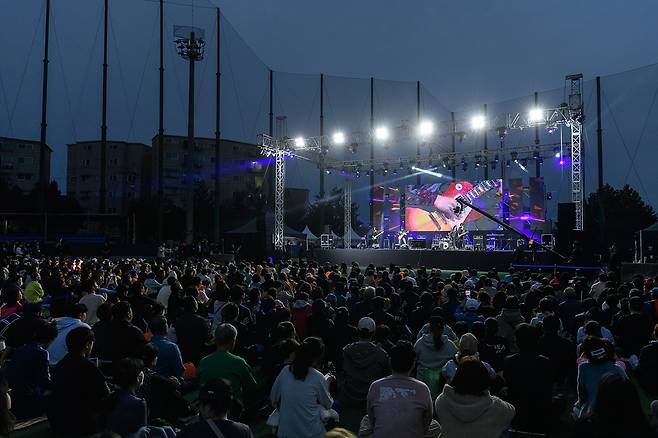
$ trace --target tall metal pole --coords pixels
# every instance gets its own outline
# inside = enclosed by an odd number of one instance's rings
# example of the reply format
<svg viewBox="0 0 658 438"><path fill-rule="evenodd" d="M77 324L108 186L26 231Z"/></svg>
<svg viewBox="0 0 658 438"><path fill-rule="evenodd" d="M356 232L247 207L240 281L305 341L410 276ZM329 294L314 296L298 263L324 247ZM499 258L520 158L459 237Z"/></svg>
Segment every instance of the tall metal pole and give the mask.
<svg viewBox="0 0 658 438"><path fill-rule="evenodd" d="M455 157L456 151L456 126L455 113L451 111L451 146L452 158L451 175L453 180L457 179L456 178L456 161Z"/></svg>
<svg viewBox="0 0 658 438"><path fill-rule="evenodd" d="M600 76L596 76L596 81L597 110L597 144L598 166L598 188L600 191L603 187L604 182L603 171L603 147L602 126L601 103L601 81Z"/></svg>
<svg viewBox="0 0 658 438"><path fill-rule="evenodd" d="M100 176L99 205L99 212L103 215L106 211L106 189L107 145L107 83L108 61L108 29L109 1L105 0L104 3L104 41L103 62L102 85L102 110L101 133Z"/></svg>
<svg viewBox="0 0 658 438"><path fill-rule="evenodd" d="M221 190L220 183L220 154L221 132L221 14L218 7L216 11L217 27L217 40L216 81L216 97L215 142L215 188L214 235L214 239L216 243L220 243L221 238L220 215Z"/></svg>
<svg viewBox="0 0 658 438"><path fill-rule="evenodd" d="M48 179L49 169L46 169L46 159L47 111L47 102L49 51L49 35L50 13L50 0L46 0L46 13L45 24L44 47L43 69L42 90L42 100L40 134L39 167L40 174L39 178L40 184L40 205L44 218L44 243L47 239L48 232L47 223L47 205Z"/></svg>
<svg viewBox="0 0 658 438"><path fill-rule="evenodd" d="M160 36L159 47L159 116L158 139L158 185L157 189L158 193L158 244L164 240L164 185L163 181L164 171L164 90L164 0L160 0L159 5Z"/></svg>
<svg viewBox="0 0 658 438"><path fill-rule="evenodd" d="M484 178L485 180L489 178L488 150L488 129L487 108L487 104L484 104L484 113L485 125L483 130L484 132L483 138L484 142L483 146L484 152Z"/></svg>
<svg viewBox="0 0 658 438"><path fill-rule="evenodd" d="M270 69L269 72L269 130L268 132L271 138L274 136L273 127L273 70Z"/></svg>
<svg viewBox="0 0 658 438"><path fill-rule="evenodd" d="M374 166L374 79L372 76L370 80L370 153L371 166L370 173L369 207L370 219L370 223L371 229L374 225L374 187L375 183Z"/></svg>
<svg viewBox="0 0 658 438"><path fill-rule="evenodd" d="M325 194L325 168L323 147L324 139L324 74L320 74L320 144L321 148L320 157L320 185L319 194L321 202L324 200ZM323 215L320 216L324 219Z"/></svg>
<svg viewBox="0 0 658 438"><path fill-rule="evenodd" d="M417 81L416 92L417 119L416 127L418 127L420 122L421 113L420 94L421 93L420 88L420 81ZM421 141L419 136L417 143L417 160L419 163L421 156ZM418 172L416 181L417 185L421 185L421 174L422 173Z"/></svg>
<svg viewBox="0 0 658 438"><path fill-rule="evenodd" d="M192 54L189 57L189 75L188 98L188 114L187 153L184 162L187 182L185 189L185 195L186 199L185 206L186 223L185 238L186 243L191 244L194 239L194 184L192 158L194 154L195 141L194 136L194 104L195 72L195 66L196 56ZM193 48L196 40L195 32L191 32L190 40Z"/></svg>
<svg viewBox="0 0 658 438"><path fill-rule="evenodd" d="M541 175L541 166L540 161L539 159L535 159L535 171L536 177L540 177ZM535 145L538 146L540 142L539 135L539 125L535 124ZM534 108L538 108L539 101L538 100L538 92L534 92Z"/></svg>

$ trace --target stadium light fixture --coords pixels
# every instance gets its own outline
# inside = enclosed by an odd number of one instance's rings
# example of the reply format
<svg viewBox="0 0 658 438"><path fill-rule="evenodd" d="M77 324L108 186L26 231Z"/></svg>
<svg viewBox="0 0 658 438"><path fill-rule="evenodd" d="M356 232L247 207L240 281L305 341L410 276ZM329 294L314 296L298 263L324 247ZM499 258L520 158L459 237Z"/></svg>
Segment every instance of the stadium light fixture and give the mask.
<svg viewBox="0 0 658 438"><path fill-rule="evenodd" d="M300 148L301 148L305 147L306 143L305 139L302 137L297 137L294 139L294 143L295 147Z"/></svg>
<svg viewBox="0 0 658 438"><path fill-rule="evenodd" d="M375 129L374 135L375 133L375 139L381 141L385 141L389 139L390 135L389 129L385 126L380 126Z"/></svg>
<svg viewBox="0 0 658 438"><path fill-rule="evenodd" d="M482 115L476 115L472 117L471 121L471 125L472 129L476 130L480 130L485 128L486 126L486 118Z"/></svg>
<svg viewBox="0 0 658 438"><path fill-rule="evenodd" d="M544 119L544 113L543 109L539 108L534 108L529 111L528 116L529 121L533 123L537 123L543 121Z"/></svg>
<svg viewBox="0 0 658 438"><path fill-rule="evenodd" d="M333 134L332 139L334 145L341 145L345 144L346 140L345 134L340 131L338 131Z"/></svg>
<svg viewBox="0 0 658 438"><path fill-rule="evenodd" d="M434 125L432 121L428 120L424 120L419 123L418 128L418 134L421 139L426 139L431 136L434 132Z"/></svg>

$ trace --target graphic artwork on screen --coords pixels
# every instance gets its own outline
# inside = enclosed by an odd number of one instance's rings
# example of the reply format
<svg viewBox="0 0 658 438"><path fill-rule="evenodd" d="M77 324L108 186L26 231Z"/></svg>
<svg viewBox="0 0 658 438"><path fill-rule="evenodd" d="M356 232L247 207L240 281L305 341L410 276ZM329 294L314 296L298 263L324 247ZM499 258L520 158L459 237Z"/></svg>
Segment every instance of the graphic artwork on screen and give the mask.
<svg viewBox="0 0 658 438"><path fill-rule="evenodd" d="M485 211L501 219L502 179L495 180L486 180L475 183L464 181L407 186L406 199L406 228L412 232L424 232L451 231L453 227L463 223L465 230L493 230L498 229L498 225L469 207L465 207L457 202L456 198L461 197Z"/></svg>

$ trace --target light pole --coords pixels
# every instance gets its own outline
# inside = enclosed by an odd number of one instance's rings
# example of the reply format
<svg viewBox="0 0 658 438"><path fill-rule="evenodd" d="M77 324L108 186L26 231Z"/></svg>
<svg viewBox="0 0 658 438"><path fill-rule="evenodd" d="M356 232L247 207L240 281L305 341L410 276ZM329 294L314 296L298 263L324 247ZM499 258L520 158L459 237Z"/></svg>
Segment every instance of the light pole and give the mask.
<svg viewBox="0 0 658 438"><path fill-rule="evenodd" d="M188 114L188 134L186 144L187 153L184 156L184 186L185 200L184 204L185 212L185 242L189 244L193 243L194 235L194 184L192 160L192 155L195 149L194 126L194 94L195 62L203 59L205 44L205 37L204 30L199 28L187 26L174 26L174 41L179 55L184 59L189 61Z"/></svg>

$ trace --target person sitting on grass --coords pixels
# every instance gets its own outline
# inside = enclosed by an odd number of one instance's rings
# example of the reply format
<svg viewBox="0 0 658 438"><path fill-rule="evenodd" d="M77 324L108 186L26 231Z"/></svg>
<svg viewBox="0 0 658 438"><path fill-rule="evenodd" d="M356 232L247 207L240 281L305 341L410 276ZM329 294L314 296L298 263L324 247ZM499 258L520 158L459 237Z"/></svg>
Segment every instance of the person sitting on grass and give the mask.
<svg viewBox="0 0 658 438"><path fill-rule="evenodd" d="M229 420L227 415L231 410L234 400L231 385L229 382L223 379L211 379L202 386L199 392L199 421L189 425L182 430L177 435L178 438L216 438L220 437L231 438L254 438L250 427L245 424Z"/></svg>

